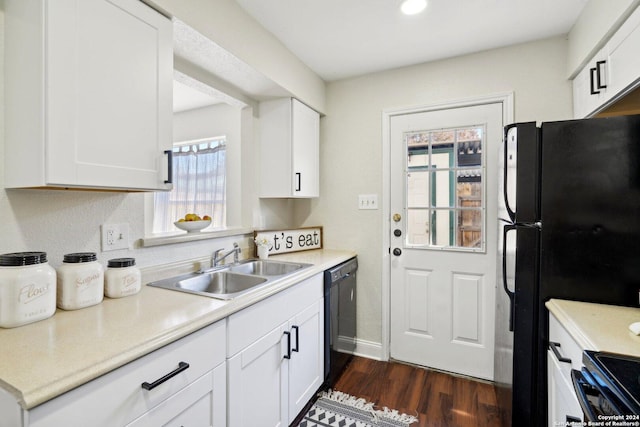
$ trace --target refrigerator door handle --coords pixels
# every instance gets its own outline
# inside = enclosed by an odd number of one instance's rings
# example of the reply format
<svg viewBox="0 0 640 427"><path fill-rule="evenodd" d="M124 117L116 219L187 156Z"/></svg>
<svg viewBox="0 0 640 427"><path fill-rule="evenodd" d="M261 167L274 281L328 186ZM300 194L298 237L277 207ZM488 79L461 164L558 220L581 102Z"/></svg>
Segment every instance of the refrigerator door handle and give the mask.
<svg viewBox="0 0 640 427"><path fill-rule="evenodd" d="M503 286L504 290L508 297L510 302L509 311L509 331L514 331L515 300L515 292L510 290L508 286L507 273L507 254L506 250L507 244L507 236L509 232L517 229L517 226L514 224L510 224L503 227L503 237L502 244L503 242L502 255L502 270Z"/></svg>
<svg viewBox="0 0 640 427"><path fill-rule="evenodd" d="M517 127L514 125L505 127L505 131L503 143L504 145L503 150L504 154L503 181L503 195L505 207L509 216L512 221L516 220L515 212L510 205L509 201L508 190L508 177L509 163L508 161L510 153L509 152L509 138L514 137L517 145Z"/></svg>

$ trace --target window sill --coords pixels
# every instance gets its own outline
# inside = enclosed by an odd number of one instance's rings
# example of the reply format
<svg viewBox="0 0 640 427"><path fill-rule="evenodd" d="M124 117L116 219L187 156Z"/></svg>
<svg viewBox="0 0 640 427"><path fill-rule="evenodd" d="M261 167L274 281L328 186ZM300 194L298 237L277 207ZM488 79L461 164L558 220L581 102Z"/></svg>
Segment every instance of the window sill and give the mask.
<svg viewBox="0 0 640 427"><path fill-rule="evenodd" d="M252 234L254 229L242 227L231 227L225 229L192 233L180 232L154 235L141 239L141 247L150 247L189 242L227 237L231 236Z"/></svg>

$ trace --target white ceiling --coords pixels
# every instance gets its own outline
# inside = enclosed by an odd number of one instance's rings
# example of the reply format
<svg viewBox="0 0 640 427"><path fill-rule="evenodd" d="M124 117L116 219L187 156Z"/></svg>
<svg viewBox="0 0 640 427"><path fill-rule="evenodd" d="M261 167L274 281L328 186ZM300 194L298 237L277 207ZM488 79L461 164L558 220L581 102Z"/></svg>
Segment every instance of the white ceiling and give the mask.
<svg viewBox="0 0 640 427"><path fill-rule="evenodd" d="M242 7L323 79L329 81L506 46L568 33L588 0L430 0L426 11L417 16L403 16L399 10L400 0L236 0Z"/></svg>

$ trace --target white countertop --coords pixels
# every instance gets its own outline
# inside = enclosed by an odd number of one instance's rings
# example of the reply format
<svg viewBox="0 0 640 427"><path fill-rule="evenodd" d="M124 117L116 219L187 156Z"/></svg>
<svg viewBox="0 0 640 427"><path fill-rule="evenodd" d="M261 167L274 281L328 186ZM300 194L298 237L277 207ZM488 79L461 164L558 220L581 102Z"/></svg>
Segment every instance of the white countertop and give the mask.
<svg viewBox="0 0 640 427"><path fill-rule="evenodd" d="M355 252L323 249L280 255L273 257L282 260L310 263L314 266L258 291L227 301L164 289L146 286L137 295L116 299L105 298L101 304L74 311L57 310L54 316L45 320L13 329L0 329L0 386L12 394L24 409L29 409L132 361L208 325L225 318L231 314L355 256Z"/></svg>
<svg viewBox="0 0 640 427"><path fill-rule="evenodd" d="M551 299L546 304L547 309L552 313L580 346L587 349L630 355L640 357L640 337L632 333L628 327L631 323L640 322L640 308L626 307L582 302L565 300Z"/></svg>

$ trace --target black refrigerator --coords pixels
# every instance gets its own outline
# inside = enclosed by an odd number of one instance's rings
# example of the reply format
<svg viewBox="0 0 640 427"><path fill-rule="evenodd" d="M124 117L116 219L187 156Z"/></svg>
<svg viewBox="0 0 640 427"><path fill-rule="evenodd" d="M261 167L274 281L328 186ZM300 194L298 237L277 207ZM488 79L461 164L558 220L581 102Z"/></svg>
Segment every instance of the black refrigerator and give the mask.
<svg viewBox="0 0 640 427"><path fill-rule="evenodd" d="M507 126L501 152L501 182L499 265L496 299L495 374L501 415L506 425L539 427L547 424L547 398L546 353L548 345L548 317L544 303L551 298L556 298L628 306L639 306L640 272L640 116L619 117L536 123L523 123Z"/></svg>

